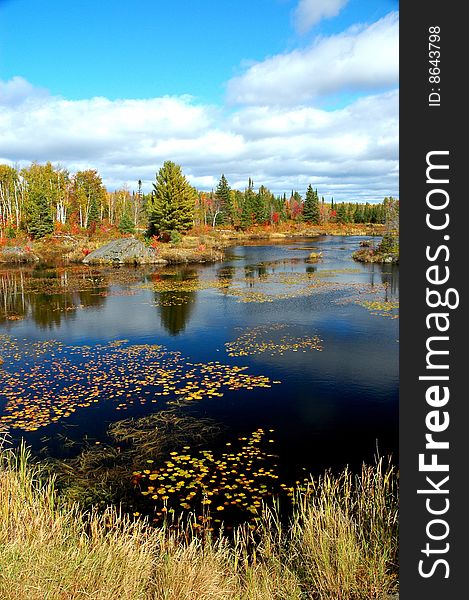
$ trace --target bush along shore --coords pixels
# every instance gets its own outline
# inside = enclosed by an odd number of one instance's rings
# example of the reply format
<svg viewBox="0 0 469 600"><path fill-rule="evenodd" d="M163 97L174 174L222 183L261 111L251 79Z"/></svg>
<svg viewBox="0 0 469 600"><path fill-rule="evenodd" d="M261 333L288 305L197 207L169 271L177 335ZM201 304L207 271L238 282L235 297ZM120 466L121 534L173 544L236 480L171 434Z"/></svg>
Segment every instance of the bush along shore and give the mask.
<svg viewBox="0 0 469 600"><path fill-rule="evenodd" d="M167 523L155 528L144 519L126 515L121 509L114 507L84 511L59 494L55 480L41 464L33 461L26 447L22 444L16 451L4 448L0 452L0 597L5 600L83 599L104 600L179 600L196 598L200 600L384 600L397 592L397 501L398 477L396 469L379 460L374 466L363 466L361 473L353 475L348 469L337 475L327 472L295 495L292 516L287 524L273 505L264 507L259 527L254 531L242 524L229 535L191 528L191 515L175 529Z"/></svg>

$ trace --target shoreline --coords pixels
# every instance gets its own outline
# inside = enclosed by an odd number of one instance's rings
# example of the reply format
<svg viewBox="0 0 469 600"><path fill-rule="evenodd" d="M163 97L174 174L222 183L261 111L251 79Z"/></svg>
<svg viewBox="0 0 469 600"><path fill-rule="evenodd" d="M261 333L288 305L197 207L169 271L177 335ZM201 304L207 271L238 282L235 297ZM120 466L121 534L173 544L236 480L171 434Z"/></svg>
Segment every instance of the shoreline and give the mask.
<svg viewBox="0 0 469 600"><path fill-rule="evenodd" d="M212 229L200 231L192 231L182 237L180 243L152 243L151 247L155 253L155 262L170 264L196 264L217 262L224 259L224 248L260 241L279 243L301 238L312 238L322 236L383 236L384 226L379 224L343 224L328 224L319 226L298 226L286 228L270 227L253 227L246 231L238 231L230 229ZM83 264L83 259L92 252L114 241L130 237L115 235L55 234L37 241L32 241L25 239L12 239L0 251L0 265L4 266L45 264ZM145 241L141 233L131 237L140 241ZM141 264L136 258L127 264Z"/></svg>

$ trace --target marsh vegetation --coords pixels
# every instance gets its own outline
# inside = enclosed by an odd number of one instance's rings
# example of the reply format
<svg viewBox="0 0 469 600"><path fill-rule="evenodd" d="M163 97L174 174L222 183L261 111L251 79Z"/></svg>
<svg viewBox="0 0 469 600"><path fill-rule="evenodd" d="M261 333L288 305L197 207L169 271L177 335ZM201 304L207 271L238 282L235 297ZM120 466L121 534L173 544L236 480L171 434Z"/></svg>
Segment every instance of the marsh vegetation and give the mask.
<svg viewBox="0 0 469 600"><path fill-rule="evenodd" d="M381 599L397 588L396 551L397 470L374 458L376 454L397 458L397 364L398 270L393 264L359 264L350 257L355 246L371 237L319 237L275 242L258 240L228 249L224 261L217 264L134 268L54 264L3 268L0 272L0 386L0 426L21 454L5 449L2 456L1 495L10 515L3 525L0 556L0 594L8 598L157 598L316 599ZM25 439L36 459L28 457L21 440ZM23 582L19 589L10 585L14 577ZM308 259L312 252L321 257L313 263Z"/></svg>

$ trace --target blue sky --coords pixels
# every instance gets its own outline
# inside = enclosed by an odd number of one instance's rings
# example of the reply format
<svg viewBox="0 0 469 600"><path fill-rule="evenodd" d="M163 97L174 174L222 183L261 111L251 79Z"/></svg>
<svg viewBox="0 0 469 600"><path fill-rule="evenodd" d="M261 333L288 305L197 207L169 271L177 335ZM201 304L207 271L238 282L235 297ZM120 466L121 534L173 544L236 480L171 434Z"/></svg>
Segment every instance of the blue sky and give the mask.
<svg viewBox="0 0 469 600"><path fill-rule="evenodd" d="M0 0L0 108L7 111L0 121L0 162L54 161L74 169L96 165L111 189L140 178L149 183L165 158L178 161L196 186L210 189L223 171L235 187L243 185L249 174L275 191L304 187L310 179L336 198L379 200L382 193L397 195L397 2L393 0L255 0L210 1L206 0L146 0L97 2L89 0ZM323 155L306 149L321 143L325 146Z"/></svg>

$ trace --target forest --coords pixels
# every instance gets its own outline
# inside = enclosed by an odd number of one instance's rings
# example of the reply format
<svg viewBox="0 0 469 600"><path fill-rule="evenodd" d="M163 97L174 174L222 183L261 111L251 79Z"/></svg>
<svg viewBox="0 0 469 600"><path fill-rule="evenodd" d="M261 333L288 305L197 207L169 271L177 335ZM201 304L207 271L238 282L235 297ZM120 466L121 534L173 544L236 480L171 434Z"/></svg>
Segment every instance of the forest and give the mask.
<svg viewBox="0 0 469 600"><path fill-rule="evenodd" d="M392 196L376 203L335 202L333 197L326 200L311 183L306 190L291 190L277 196L261 183L257 188L250 177L244 190L232 189L223 173L215 189L201 192L191 185L179 165L167 160L158 171L151 192L144 194L142 180L137 181L134 190L126 186L109 192L103 184L102 177L95 168L72 173L60 165L32 163L22 169L0 164L0 239L11 239L26 235L34 240L55 232L77 233L81 231L95 232L98 227L103 231L116 228L123 234L131 234L137 231L160 236L173 232L181 233L200 226L229 227L243 231L255 225L278 225L284 223L338 224L353 223L385 223L399 204Z"/></svg>

